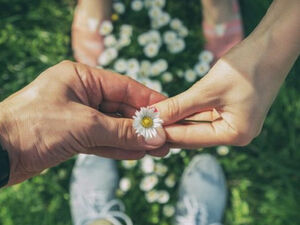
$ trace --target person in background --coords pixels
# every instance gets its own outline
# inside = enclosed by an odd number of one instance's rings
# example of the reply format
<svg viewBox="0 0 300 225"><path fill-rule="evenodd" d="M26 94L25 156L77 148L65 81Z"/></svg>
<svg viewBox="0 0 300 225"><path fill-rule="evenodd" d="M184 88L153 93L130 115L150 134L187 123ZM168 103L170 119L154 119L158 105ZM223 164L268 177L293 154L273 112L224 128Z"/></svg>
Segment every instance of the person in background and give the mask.
<svg viewBox="0 0 300 225"><path fill-rule="evenodd" d="M124 207L120 200L116 200L114 194L118 185L118 173L115 160L110 159L106 159L95 156L80 155L74 167L71 184L71 205L73 221L75 225L117 225L120 219L128 225L132 224L131 220L124 212ZM198 218L197 224L209 224L221 221L226 201L226 186L223 172L215 157L208 155L200 155L195 157L185 171L181 180L179 200L177 206L177 212L175 220L179 224L194 224L196 216L200 213L202 216ZM72 45L75 57L77 61L93 66L97 66L97 60L102 51L104 50L103 39L98 31L102 21L110 19L112 8L112 0L79 0L75 11L72 29ZM239 8L238 1L234 0L202 0L203 17L202 26L206 40L205 48L213 53L216 60L226 53L229 49L241 41L243 36L243 32Z"/></svg>
<svg viewBox="0 0 300 225"><path fill-rule="evenodd" d="M203 12L203 21L202 25L206 42L205 48L213 52L217 59L216 64L206 76L185 92L154 105L160 112L166 126L165 128L170 146L189 148L196 148L200 146L229 145L244 146L260 133L266 115L275 97L289 70L299 55L300 47L300 25L297 14L300 9L300 2L296 0L290 0L288 5L282 0L275 0L262 21L249 37L239 44L243 37L242 25L238 2L233 0L202 0ZM71 185L71 205L74 224L108 224L113 225L118 224L119 219L123 219L126 224L132 224L130 218L124 214L124 206L113 199L117 181L117 171L115 167L115 162L93 157L82 157L78 159L73 172L73 181ZM225 207L226 197L226 187L223 173L217 162L210 156L205 155L195 157L185 171L181 181L177 210L174 223L179 225L188 224L220 224ZM113 181L110 187L99 179L94 179L88 190L82 187L89 179L88 173L95 167L102 169L101 165L107 165L105 178ZM73 47L76 59L80 61L82 55L89 55L89 48L79 48L75 33L73 33ZM212 122L204 124L174 124L175 122L185 118L196 120L203 120ZM86 62L92 65L96 65L99 54L103 48L102 42L98 42L98 54L91 55ZM102 7L97 13L102 15L101 20L97 20L94 32L104 19L109 19L109 15L105 14L106 10ZM87 196L94 203L84 210L84 200ZM107 206L113 206L112 202L120 206L112 210ZM105 1L106 7L111 8L111 1ZM78 4L77 13L85 9ZM86 24L91 24L91 20L86 16ZM221 80L216 78L221 75L225 78ZM92 197L86 195L87 192L93 193ZM91 41L81 39L81 43ZM100 197L99 202L96 196ZM117 215L121 215L118 219Z"/></svg>

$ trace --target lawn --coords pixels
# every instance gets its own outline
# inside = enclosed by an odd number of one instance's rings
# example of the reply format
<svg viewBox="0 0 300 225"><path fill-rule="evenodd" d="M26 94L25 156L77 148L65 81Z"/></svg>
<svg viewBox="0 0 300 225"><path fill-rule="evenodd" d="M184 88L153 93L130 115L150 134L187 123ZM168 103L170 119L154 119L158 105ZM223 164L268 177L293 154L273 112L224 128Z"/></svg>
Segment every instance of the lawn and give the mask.
<svg viewBox="0 0 300 225"><path fill-rule="evenodd" d="M225 171L229 189L229 193L227 208L223 224L230 225L253 224L265 225L300 224L300 153L299 149L300 143L300 61L298 60L291 71L268 115L261 133L251 144L244 148L230 147L230 153L224 156L216 154L216 148L210 148L192 152L186 151L162 161L179 177L183 169L195 154L206 151L217 156ZM0 12L0 96L1 100L23 87L35 78L40 72L64 59L72 59L72 53L70 45L70 29L75 1L71 0L0 0L1 5ZM62 225L71 224L69 205L69 180L74 158L57 167L47 170L42 174L23 183L0 191L0 225ZM170 224L171 218L166 217L162 212L162 205L157 203L151 204L147 203L140 190L133 189L137 184L133 184L132 189L122 197L127 209L127 213L132 217L135 225ZM272 1L266 0L254 0L250 1L240 0L246 36L251 32L263 16ZM134 172L123 171L120 164L120 172L122 176L130 176L138 180L142 176L140 171ZM171 195L170 204L176 203L176 191L177 183L174 188L168 190ZM182 12L179 16L189 24L194 24L189 18L187 13ZM198 0L189 0L187 6L198 5ZM200 7L193 7L199 13L197 17L191 19L200 18ZM172 1L172 6L176 12L176 2Z"/></svg>

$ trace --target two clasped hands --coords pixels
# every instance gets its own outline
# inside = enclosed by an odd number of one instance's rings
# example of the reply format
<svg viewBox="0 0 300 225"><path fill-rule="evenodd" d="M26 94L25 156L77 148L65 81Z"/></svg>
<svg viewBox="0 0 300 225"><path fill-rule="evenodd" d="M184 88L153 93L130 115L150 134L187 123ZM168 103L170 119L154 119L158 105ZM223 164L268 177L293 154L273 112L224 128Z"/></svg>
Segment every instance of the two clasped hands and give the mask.
<svg viewBox="0 0 300 225"><path fill-rule="evenodd" d="M140 159L146 154L157 156L163 156L167 154L170 147L175 146L191 149L200 147L224 144L229 145L246 145L259 134L268 111L291 67L299 55L300 47L299 41L300 33L297 12L300 3L294 0L292 4L286 4L282 1L276 1L267 14L265 18L250 36L231 50L215 64L206 76L186 91L172 98L168 98L127 77L108 71L89 67L85 65L66 61L59 64L45 71L27 86L0 103L0 140L3 148L8 151L10 162L10 174L9 185L21 182L41 172L46 168L54 166L79 153L93 154L116 159ZM155 106L164 122L156 138L146 140L142 137L136 135L132 125L132 116L141 106ZM182 119L200 120L207 121L202 123L180 123Z"/></svg>

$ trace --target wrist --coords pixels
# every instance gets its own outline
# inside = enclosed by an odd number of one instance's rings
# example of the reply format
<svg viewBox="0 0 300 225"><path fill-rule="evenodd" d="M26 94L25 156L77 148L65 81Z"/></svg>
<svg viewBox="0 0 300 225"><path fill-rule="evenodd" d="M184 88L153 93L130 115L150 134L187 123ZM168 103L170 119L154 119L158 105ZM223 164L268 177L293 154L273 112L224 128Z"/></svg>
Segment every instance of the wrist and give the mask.
<svg viewBox="0 0 300 225"><path fill-rule="evenodd" d="M19 156L19 155L12 147L9 140L10 140L9 133L10 131L7 126L7 121L9 121L6 108L5 109L5 104L2 102L0 102L0 144L3 150L7 152L9 169L9 176L8 185L15 182L14 181L15 173L17 166L17 160Z"/></svg>

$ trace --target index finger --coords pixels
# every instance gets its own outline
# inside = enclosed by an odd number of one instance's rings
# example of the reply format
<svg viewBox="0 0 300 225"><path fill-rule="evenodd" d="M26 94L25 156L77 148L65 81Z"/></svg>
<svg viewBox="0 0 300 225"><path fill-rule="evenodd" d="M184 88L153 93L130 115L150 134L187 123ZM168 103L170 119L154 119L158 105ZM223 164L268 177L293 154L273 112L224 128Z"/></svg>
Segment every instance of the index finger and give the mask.
<svg viewBox="0 0 300 225"><path fill-rule="evenodd" d="M79 74L84 74L84 78L83 81L85 86L92 89L92 94L87 98L95 98L95 96L99 96L98 101L99 105L102 101L126 104L137 109L143 106L154 104L165 99L165 96L153 90L130 78L126 76L118 74L114 72L107 70L89 67L85 66L89 72L81 73Z"/></svg>

